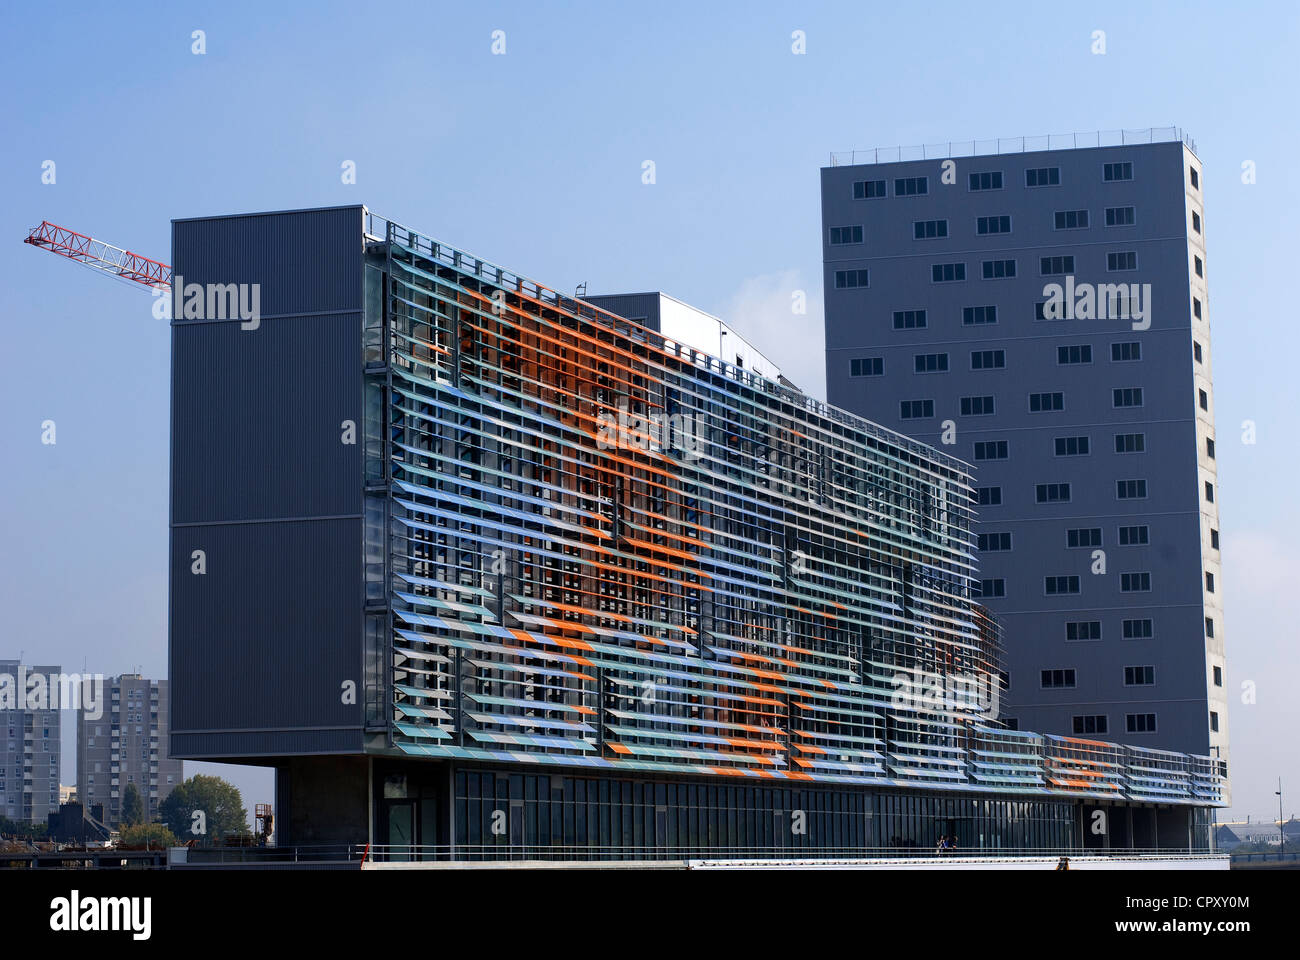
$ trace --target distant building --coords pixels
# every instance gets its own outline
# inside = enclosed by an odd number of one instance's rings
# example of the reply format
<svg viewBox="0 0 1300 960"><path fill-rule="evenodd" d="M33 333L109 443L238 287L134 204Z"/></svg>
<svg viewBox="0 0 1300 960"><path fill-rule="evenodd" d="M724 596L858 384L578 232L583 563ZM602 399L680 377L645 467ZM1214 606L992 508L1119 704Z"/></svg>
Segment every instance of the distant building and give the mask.
<svg viewBox="0 0 1300 960"><path fill-rule="evenodd" d="M73 843L101 842L109 840L110 832L101 819L103 811L101 805L96 805L92 811L86 811L81 803L73 801L61 804L58 810L49 813L47 820L49 838L58 842Z"/></svg>
<svg viewBox="0 0 1300 960"><path fill-rule="evenodd" d="M135 783L142 798L146 822L156 819L161 802L183 778L183 763L167 757L168 728L167 680L151 680L136 674L124 674L105 683L109 694L99 717L81 710L78 717L77 790L79 800L87 806L103 804L105 824L114 829L120 827L123 797L127 784Z"/></svg>
<svg viewBox="0 0 1300 960"><path fill-rule="evenodd" d="M62 672L60 666L26 666L15 660L0 660L0 779L0 816L33 824L45 824L50 813L58 809L61 744L57 693Z"/></svg>
<svg viewBox="0 0 1300 960"><path fill-rule="evenodd" d="M1220 824L1216 832L1216 846L1223 850L1230 850L1239 845L1262 842L1274 846L1279 845L1280 834L1278 821L1230 821ZM1285 836L1289 848L1294 842L1300 850L1300 821L1293 816L1282 825L1282 832Z"/></svg>
<svg viewBox="0 0 1300 960"><path fill-rule="evenodd" d="M709 355L772 380L782 380L779 367L723 320L661 292L586 296L586 302L632 321L641 326L659 333L673 342L703 351Z"/></svg>

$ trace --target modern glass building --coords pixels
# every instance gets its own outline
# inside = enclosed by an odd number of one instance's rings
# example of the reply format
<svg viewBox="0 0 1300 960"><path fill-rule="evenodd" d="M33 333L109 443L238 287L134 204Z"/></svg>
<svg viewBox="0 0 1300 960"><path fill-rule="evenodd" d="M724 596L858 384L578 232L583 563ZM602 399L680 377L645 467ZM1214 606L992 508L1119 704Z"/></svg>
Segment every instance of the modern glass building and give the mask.
<svg viewBox="0 0 1300 960"><path fill-rule="evenodd" d="M281 839L374 841L391 854L638 856L679 852L931 849L942 834L963 848L1206 847L1227 770L1214 759L1006 729L999 721L1000 672L997 628L975 600L974 485L963 461L813 399L752 369L716 358L654 318L643 324L563 294L356 207L175 222L174 270L189 283L260 284L264 312L258 326L201 317L174 320L172 649L173 756L275 764Z"/></svg>

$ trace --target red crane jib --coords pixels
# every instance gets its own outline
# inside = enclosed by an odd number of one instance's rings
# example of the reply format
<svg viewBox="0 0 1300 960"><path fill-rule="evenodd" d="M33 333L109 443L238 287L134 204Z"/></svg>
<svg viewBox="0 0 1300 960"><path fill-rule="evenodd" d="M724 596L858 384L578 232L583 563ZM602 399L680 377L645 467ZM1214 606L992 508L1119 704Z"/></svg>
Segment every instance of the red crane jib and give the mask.
<svg viewBox="0 0 1300 960"><path fill-rule="evenodd" d="M153 288L171 288L172 268L162 262L138 255L118 247L43 220L40 225L31 231L24 242L47 250L115 276Z"/></svg>

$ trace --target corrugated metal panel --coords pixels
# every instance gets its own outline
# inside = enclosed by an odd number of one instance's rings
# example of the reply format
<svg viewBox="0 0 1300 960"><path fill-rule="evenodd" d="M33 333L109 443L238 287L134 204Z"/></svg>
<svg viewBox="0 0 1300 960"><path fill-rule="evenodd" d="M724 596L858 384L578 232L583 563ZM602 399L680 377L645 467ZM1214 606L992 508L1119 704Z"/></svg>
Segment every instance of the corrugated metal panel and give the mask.
<svg viewBox="0 0 1300 960"><path fill-rule="evenodd" d="M228 733L171 734L169 755L177 759L279 757L291 754L297 755L359 753L363 750L359 731L349 729L336 731L287 731L277 732L253 731Z"/></svg>
<svg viewBox="0 0 1300 960"><path fill-rule="evenodd" d="M361 523L356 519L179 527L172 530L171 611L171 723L173 732L253 730L350 726L361 727L360 705L342 703L342 683L354 680L361 700L360 645L362 626ZM205 551L206 574L192 573L192 551Z"/></svg>
<svg viewBox="0 0 1300 960"><path fill-rule="evenodd" d="M171 604L170 633L171 722L175 755L193 757L361 750L362 527L361 404L362 225L360 207L173 222L173 266L185 283L259 283L261 320L255 329L241 329L239 321L173 321ZM206 554L206 574L191 573L192 551ZM342 703L342 683L357 683L356 703ZM357 443L343 443L344 420L357 424Z"/></svg>
<svg viewBox="0 0 1300 960"><path fill-rule="evenodd" d="M242 519L357 514L361 507L361 425L362 419L361 314L265 319L258 330L241 330L238 322L177 325L173 331L172 520L179 523ZM343 421L356 423L356 443L343 444Z"/></svg>
<svg viewBox="0 0 1300 960"><path fill-rule="evenodd" d="M591 304L622 317L633 320L650 329L660 330L660 293L648 293L599 295L584 298Z"/></svg>
<svg viewBox="0 0 1300 960"><path fill-rule="evenodd" d="M172 262L174 277L182 277L185 283L260 283L263 316L331 311L354 311L362 308L361 248L362 244L362 206L269 214L173 221Z"/></svg>

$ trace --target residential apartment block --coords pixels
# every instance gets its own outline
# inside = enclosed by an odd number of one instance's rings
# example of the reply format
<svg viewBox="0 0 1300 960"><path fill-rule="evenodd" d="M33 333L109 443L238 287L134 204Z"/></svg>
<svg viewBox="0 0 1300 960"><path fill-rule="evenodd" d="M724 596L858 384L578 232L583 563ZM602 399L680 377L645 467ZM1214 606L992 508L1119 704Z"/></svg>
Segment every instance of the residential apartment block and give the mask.
<svg viewBox="0 0 1300 960"><path fill-rule="evenodd" d="M51 688L57 691L62 674L60 666L26 665L17 660L0 660L0 815L12 820L39 825L45 825L49 813L59 809L61 746L61 729L57 695L51 696Z"/></svg>
<svg viewBox="0 0 1300 960"><path fill-rule="evenodd" d="M103 804L105 825L115 830L121 826L123 796L128 784L134 783L141 794L145 822L156 819L161 802L183 778L183 761L168 758L169 705L168 680L151 680L138 674L124 674L106 681L102 716L92 716L84 710L78 712L77 771L77 796L88 811L95 804Z"/></svg>

